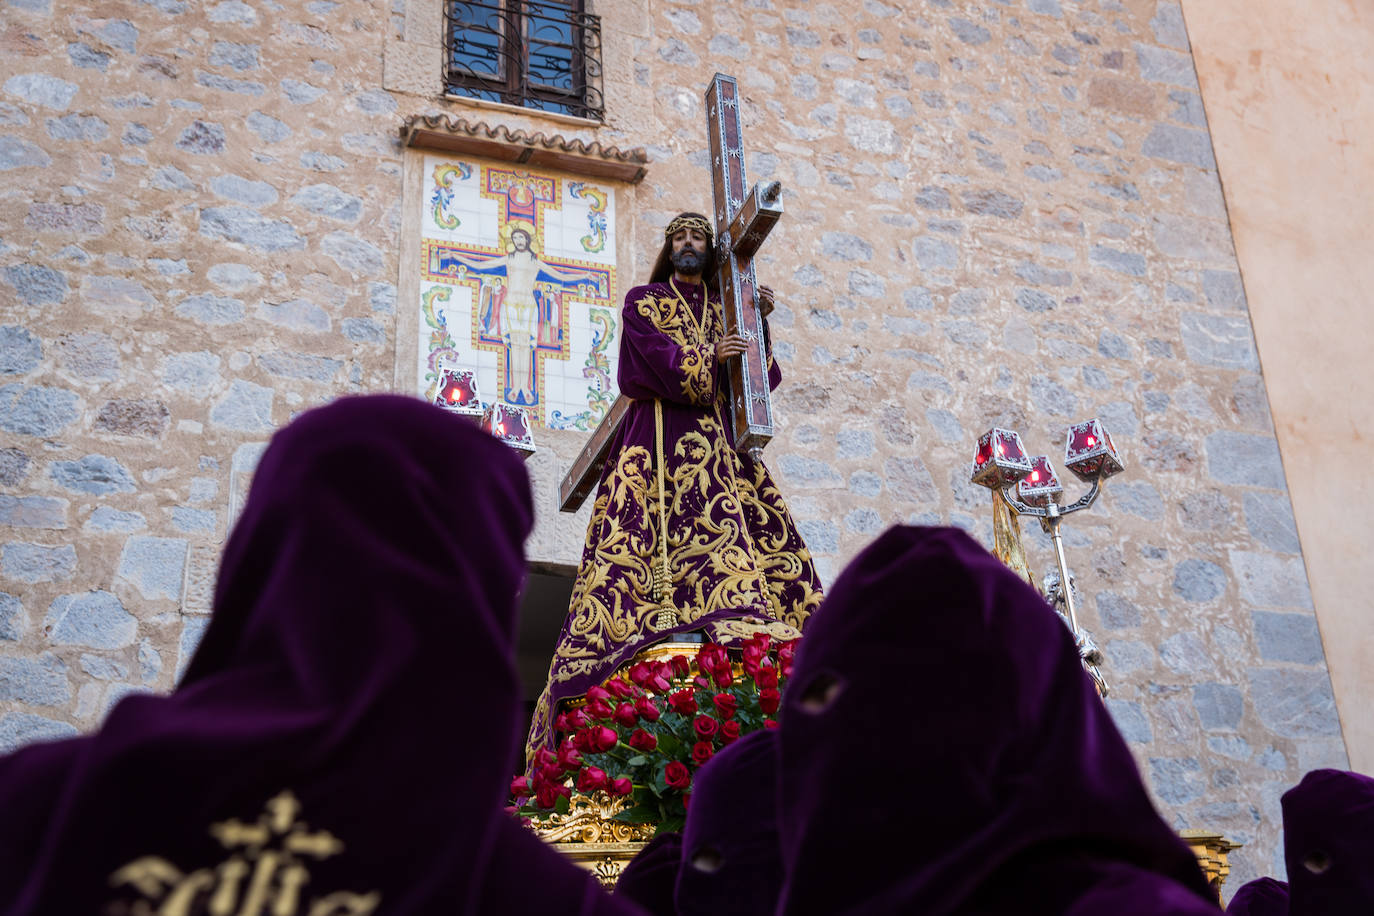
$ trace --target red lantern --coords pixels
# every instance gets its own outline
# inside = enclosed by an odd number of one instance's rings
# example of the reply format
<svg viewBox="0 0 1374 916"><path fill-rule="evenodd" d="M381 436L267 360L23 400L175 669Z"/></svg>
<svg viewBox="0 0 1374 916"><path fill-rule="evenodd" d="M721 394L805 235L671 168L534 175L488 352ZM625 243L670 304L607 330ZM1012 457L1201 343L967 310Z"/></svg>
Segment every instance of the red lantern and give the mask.
<svg viewBox="0 0 1374 916"><path fill-rule="evenodd" d="M1032 468L1019 436L1015 431L993 428L978 439L977 451L970 470L970 480L976 484L997 489L1020 480L1031 472Z"/></svg>
<svg viewBox="0 0 1374 916"><path fill-rule="evenodd" d="M1065 467L1081 480L1088 482L1104 479L1122 471L1124 467L1109 434L1105 430L1099 420L1095 418L1068 427L1067 432L1065 458Z"/></svg>
<svg viewBox="0 0 1374 916"><path fill-rule="evenodd" d="M536 451L532 436L532 421L526 408L503 402L497 402L488 407L482 417L481 424L482 428L520 453L526 459Z"/></svg>
<svg viewBox="0 0 1374 916"><path fill-rule="evenodd" d="M1017 485L1017 493L1020 500L1029 505L1043 508L1062 494L1063 488L1047 456L1041 455L1031 460L1032 468L1029 474L1022 478Z"/></svg>
<svg viewBox="0 0 1374 916"><path fill-rule="evenodd" d="M439 383L433 403L451 412L470 417L481 417L482 408L474 370L444 367L440 371Z"/></svg>

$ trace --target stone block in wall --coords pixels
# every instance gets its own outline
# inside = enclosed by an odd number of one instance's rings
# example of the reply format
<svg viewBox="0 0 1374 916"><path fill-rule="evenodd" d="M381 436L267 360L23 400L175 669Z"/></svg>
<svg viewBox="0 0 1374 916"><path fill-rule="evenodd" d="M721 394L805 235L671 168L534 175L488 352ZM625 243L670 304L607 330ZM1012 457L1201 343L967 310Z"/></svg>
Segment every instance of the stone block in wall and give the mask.
<svg viewBox="0 0 1374 916"><path fill-rule="evenodd" d="M10 712L0 717L0 753L8 753L31 743L55 740L75 736L79 733L76 727L68 723L29 713L19 712Z"/></svg>
<svg viewBox="0 0 1374 916"><path fill-rule="evenodd" d="M408 41L387 41L383 56L383 85L386 90L431 98L441 96L443 92L443 47L436 44L424 44Z"/></svg>

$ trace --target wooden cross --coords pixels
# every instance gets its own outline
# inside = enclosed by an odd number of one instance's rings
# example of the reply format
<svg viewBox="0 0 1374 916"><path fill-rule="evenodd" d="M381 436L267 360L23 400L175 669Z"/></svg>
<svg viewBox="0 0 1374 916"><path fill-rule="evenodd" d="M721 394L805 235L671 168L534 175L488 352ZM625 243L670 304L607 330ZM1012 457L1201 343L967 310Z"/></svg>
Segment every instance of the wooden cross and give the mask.
<svg viewBox="0 0 1374 916"><path fill-rule="evenodd" d="M763 324L753 260L755 254L782 214L781 185L777 182L747 191L737 80L717 72L705 93L712 167L716 236L716 264L726 333L737 333L746 341L746 352L728 363L731 418L736 448L757 460L774 432ZM574 513L598 484L617 427L631 402L621 394L591 437L560 484L560 510Z"/></svg>

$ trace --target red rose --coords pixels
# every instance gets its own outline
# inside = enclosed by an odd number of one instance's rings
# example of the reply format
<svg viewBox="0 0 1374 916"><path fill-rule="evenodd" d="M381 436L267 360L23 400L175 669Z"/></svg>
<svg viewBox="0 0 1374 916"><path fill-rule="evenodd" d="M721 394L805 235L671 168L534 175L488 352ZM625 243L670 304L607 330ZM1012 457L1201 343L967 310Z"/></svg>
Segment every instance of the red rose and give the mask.
<svg viewBox="0 0 1374 916"><path fill-rule="evenodd" d="M550 809L554 807L557 799L560 795L570 797L571 789L564 785L547 782L539 786L536 790L536 803L539 808Z"/></svg>
<svg viewBox="0 0 1374 916"><path fill-rule="evenodd" d="M652 666L646 662L639 662L629 668L629 677L635 684L641 687L645 687L652 678L653 674Z"/></svg>
<svg viewBox="0 0 1374 916"><path fill-rule="evenodd" d="M635 702L634 709L638 716L648 722L655 722L659 720L660 716L660 710L650 697L646 696L642 696Z"/></svg>
<svg viewBox="0 0 1374 916"><path fill-rule="evenodd" d="M767 654L770 642L770 638L765 634L759 634L745 642L741 650L742 654L742 668L752 676L756 673Z"/></svg>
<svg viewBox="0 0 1374 916"><path fill-rule="evenodd" d="M683 715L691 715L697 711L697 705L694 692L689 689L682 689L669 695L669 701L675 711Z"/></svg>
<svg viewBox="0 0 1374 916"><path fill-rule="evenodd" d="M560 713L555 720L554 727L556 731L565 732L569 732L573 730L570 724L569 718L567 713Z"/></svg>
<svg viewBox="0 0 1374 916"><path fill-rule="evenodd" d="M684 810L685 811L689 809L689 804L691 796L691 793L685 793L682 797L682 802Z"/></svg>
<svg viewBox="0 0 1374 916"><path fill-rule="evenodd" d="M598 700L605 701L609 701L612 697L611 693L601 686L594 685L587 690L586 698L589 703Z"/></svg>
<svg viewBox="0 0 1374 916"><path fill-rule="evenodd" d="M690 673L690 662L686 656L682 655L677 655L670 658L668 663L674 676L685 677Z"/></svg>
<svg viewBox="0 0 1374 916"><path fill-rule="evenodd" d="M780 723L775 720L769 719L764 721L764 727L767 729L775 729L780 727Z"/></svg>
<svg viewBox="0 0 1374 916"><path fill-rule="evenodd" d="M777 654L780 671L783 677L790 677L798 640L791 640L780 645Z"/></svg>
<svg viewBox="0 0 1374 916"><path fill-rule="evenodd" d="M615 678L606 683L606 687L609 693L616 698L624 699L636 695L636 691L627 683L619 678Z"/></svg>
<svg viewBox="0 0 1374 916"><path fill-rule="evenodd" d="M629 746L635 750L648 752L653 750L657 747L658 741L656 737L645 730L641 728L635 730L628 742Z"/></svg>
<svg viewBox="0 0 1374 916"><path fill-rule="evenodd" d="M529 778L525 776L518 776L513 779L510 785L510 793L513 798L524 798L530 796L532 791Z"/></svg>
<svg viewBox="0 0 1374 916"><path fill-rule="evenodd" d="M618 736L614 729L604 726L596 726L589 729L589 749L595 752L604 753L614 748L618 742Z"/></svg>
<svg viewBox="0 0 1374 916"><path fill-rule="evenodd" d="M588 703L586 707L586 711L589 716L594 719L605 719L610 718L613 714L613 710L609 703L600 699Z"/></svg>
<svg viewBox="0 0 1374 916"><path fill-rule="evenodd" d="M558 763L557 755L551 750L547 748L540 748L535 754L533 763L536 768Z"/></svg>
<svg viewBox="0 0 1374 916"><path fill-rule="evenodd" d="M704 764L711 758L713 751L712 744L708 741L701 741L694 744L691 753L693 761L698 765Z"/></svg>
<svg viewBox="0 0 1374 916"><path fill-rule="evenodd" d="M778 709L780 702L780 693L778 689L769 687L759 690L759 702L762 712L768 715L774 714Z"/></svg>
<svg viewBox="0 0 1374 916"><path fill-rule="evenodd" d="M576 709L567 713L567 717L569 730L585 728L587 722L587 718L585 713L580 709Z"/></svg>
<svg viewBox="0 0 1374 916"><path fill-rule="evenodd" d="M628 727L632 727L637 724L638 718L634 706L630 703L623 703L616 708L614 715L614 721L618 724Z"/></svg>
<svg viewBox="0 0 1374 916"><path fill-rule="evenodd" d="M729 656L723 646L708 644L698 651L697 664L703 675L708 676L716 686L728 686L732 680Z"/></svg>
<svg viewBox="0 0 1374 916"><path fill-rule="evenodd" d="M676 789L685 789L691 784L691 774L686 765L679 761L672 761L666 766L664 774L665 780L668 787Z"/></svg>
<svg viewBox="0 0 1374 916"><path fill-rule="evenodd" d="M575 733L571 739L574 747L580 751L587 752L591 750L591 729L584 728Z"/></svg>
<svg viewBox="0 0 1374 916"><path fill-rule="evenodd" d="M694 721L694 729L698 737L703 740L711 739L716 733L718 728L716 720L706 715L698 715Z"/></svg>
<svg viewBox="0 0 1374 916"><path fill-rule="evenodd" d="M580 772L577 781L577 791L584 793L605 788L610 784L606 772L594 766L587 766Z"/></svg>
<svg viewBox="0 0 1374 916"><path fill-rule="evenodd" d="M740 723L736 720L732 720L724 723L721 727L720 732L722 744L728 744L732 743L739 738L741 732Z"/></svg>
<svg viewBox="0 0 1374 916"><path fill-rule="evenodd" d="M718 714L721 719L726 720L733 718L736 713L738 705L736 698L733 695L725 693L718 693L713 698L713 702Z"/></svg>
<svg viewBox="0 0 1374 916"><path fill-rule="evenodd" d="M778 669L770 665L765 667L760 667L753 676L757 686L761 688L775 688L778 684Z"/></svg>
<svg viewBox="0 0 1374 916"><path fill-rule="evenodd" d="M621 777L612 780L609 789L610 794L614 796L627 796L633 791L633 785L631 779L627 777Z"/></svg>
<svg viewBox="0 0 1374 916"><path fill-rule="evenodd" d="M557 760L560 767L565 770L573 770L582 764L581 757L576 747L575 747L570 740L564 742L560 747L557 756Z"/></svg>
<svg viewBox="0 0 1374 916"><path fill-rule="evenodd" d="M663 692L670 688L673 675L672 668L667 662L654 662L653 671L653 676L649 683L649 687L656 691Z"/></svg>

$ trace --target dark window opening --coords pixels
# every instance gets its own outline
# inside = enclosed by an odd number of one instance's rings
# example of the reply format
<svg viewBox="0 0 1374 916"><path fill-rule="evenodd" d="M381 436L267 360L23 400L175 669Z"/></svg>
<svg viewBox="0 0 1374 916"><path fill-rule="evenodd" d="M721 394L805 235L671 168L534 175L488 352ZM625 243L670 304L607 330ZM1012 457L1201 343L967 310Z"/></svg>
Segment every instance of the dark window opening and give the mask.
<svg viewBox="0 0 1374 916"><path fill-rule="evenodd" d="M520 604L520 619L517 633L516 662L521 681L525 710L524 730L520 734L522 747L537 700L544 688L550 666L569 607L576 571L575 567L535 563L530 566Z"/></svg>
<svg viewBox="0 0 1374 916"><path fill-rule="evenodd" d="M603 119L604 107L601 92L600 17L584 12L585 0L479 0L475 2L450 1L446 6L446 91L453 94L597 120Z"/></svg>

